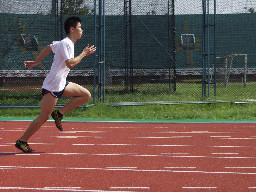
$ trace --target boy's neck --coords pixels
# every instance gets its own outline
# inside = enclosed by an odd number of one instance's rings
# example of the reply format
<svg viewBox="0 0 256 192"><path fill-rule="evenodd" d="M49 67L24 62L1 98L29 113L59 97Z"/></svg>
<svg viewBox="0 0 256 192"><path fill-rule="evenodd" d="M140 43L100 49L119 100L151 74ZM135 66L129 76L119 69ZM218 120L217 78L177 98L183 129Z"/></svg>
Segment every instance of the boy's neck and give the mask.
<svg viewBox="0 0 256 192"><path fill-rule="evenodd" d="M75 43L77 40L75 37L70 34L68 36L71 41L75 44Z"/></svg>

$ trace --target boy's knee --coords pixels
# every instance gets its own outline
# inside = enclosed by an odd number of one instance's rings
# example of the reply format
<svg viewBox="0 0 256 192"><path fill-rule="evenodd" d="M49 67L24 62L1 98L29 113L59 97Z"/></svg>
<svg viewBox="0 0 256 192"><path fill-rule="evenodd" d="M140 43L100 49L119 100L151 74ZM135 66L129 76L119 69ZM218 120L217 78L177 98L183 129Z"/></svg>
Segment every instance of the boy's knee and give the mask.
<svg viewBox="0 0 256 192"><path fill-rule="evenodd" d="M91 94L88 90L87 96L88 100L91 98Z"/></svg>
<svg viewBox="0 0 256 192"><path fill-rule="evenodd" d="M83 99L83 103L87 103L91 97L91 93L87 90L86 90L83 95L82 97Z"/></svg>
<svg viewBox="0 0 256 192"><path fill-rule="evenodd" d="M47 114L49 113L45 114L40 114L40 120L43 122L45 122L50 118L51 114Z"/></svg>

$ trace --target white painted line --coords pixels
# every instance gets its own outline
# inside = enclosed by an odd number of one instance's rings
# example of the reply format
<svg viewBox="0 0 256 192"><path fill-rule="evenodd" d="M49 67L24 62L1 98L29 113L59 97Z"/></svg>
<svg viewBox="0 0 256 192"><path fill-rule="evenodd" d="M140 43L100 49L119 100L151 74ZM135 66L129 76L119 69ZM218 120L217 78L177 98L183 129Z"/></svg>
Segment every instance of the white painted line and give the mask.
<svg viewBox="0 0 256 192"><path fill-rule="evenodd" d="M211 136L209 137L218 138L230 138L232 136Z"/></svg>
<svg viewBox="0 0 256 192"><path fill-rule="evenodd" d="M220 157L206 156L172 156L172 157L187 158L212 158L227 159L256 159L256 157Z"/></svg>
<svg viewBox="0 0 256 192"><path fill-rule="evenodd" d="M163 167L166 169L196 169L196 167Z"/></svg>
<svg viewBox="0 0 256 192"><path fill-rule="evenodd" d="M221 139L234 140L255 140L256 138L221 138Z"/></svg>
<svg viewBox="0 0 256 192"><path fill-rule="evenodd" d="M240 153L213 153L211 154L218 155L236 155Z"/></svg>
<svg viewBox="0 0 256 192"><path fill-rule="evenodd" d="M251 148L251 146L206 146L204 147L208 147L221 148Z"/></svg>
<svg viewBox="0 0 256 192"><path fill-rule="evenodd" d="M163 155L188 155L190 153L160 153Z"/></svg>
<svg viewBox="0 0 256 192"><path fill-rule="evenodd" d="M146 146L157 147L189 147L194 145L171 145L165 144L167 145L163 144L161 145L148 145Z"/></svg>
<svg viewBox="0 0 256 192"><path fill-rule="evenodd" d="M97 156L126 156L143 157L163 157L167 155L165 154L159 154L161 155L155 154L145 154L127 153L121 153L99 154L101 153L97 154L81 153L39 153L35 154L21 153L18 154L14 153L16 155L80 155ZM228 156L198 156L194 155L194 156L171 154L169 154L168 157L173 158L209 158L226 159L256 159L256 157L246 157L236 156L232 157Z"/></svg>
<svg viewBox="0 0 256 192"><path fill-rule="evenodd" d="M81 187L44 187L44 189L81 189Z"/></svg>
<svg viewBox="0 0 256 192"><path fill-rule="evenodd" d="M193 136L177 136L163 137L155 137L151 136L153 137L132 137L134 138L147 139L160 139L173 138L190 138Z"/></svg>
<svg viewBox="0 0 256 192"><path fill-rule="evenodd" d="M54 143L29 143L29 145L54 145ZM16 143L3 143L5 144L14 145Z"/></svg>
<svg viewBox="0 0 256 192"><path fill-rule="evenodd" d="M136 169L117 169L99 168L95 168L71 167L33 167L15 166L0 166L0 169L54 169L73 170L89 170L108 171L125 171L144 172L160 172L179 173L189 173L208 174L227 174L246 175L256 175L256 172L236 172L214 171L191 171L183 170L185 171L179 170L146 170L140 169L142 170Z"/></svg>
<svg viewBox="0 0 256 192"><path fill-rule="evenodd" d="M151 188L149 187L110 187L110 189L141 189L141 190L145 189L146 190Z"/></svg>
<svg viewBox="0 0 256 192"><path fill-rule="evenodd" d="M227 169L256 169L256 167L224 167Z"/></svg>
<svg viewBox="0 0 256 192"><path fill-rule="evenodd" d="M139 144L73 144L71 145L78 146L135 146Z"/></svg>
<svg viewBox="0 0 256 192"><path fill-rule="evenodd" d="M108 169L137 169L137 167L105 167Z"/></svg>
<svg viewBox="0 0 256 192"><path fill-rule="evenodd" d="M71 139L72 138L73 140L73 138L77 139L78 137L82 137L80 136L55 136L58 138Z"/></svg>
<svg viewBox="0 0 256 192"><path fill-rule="evenodd" d="M104 133L107 131L62 131L64 132L60 132L63 133Z"/></svg>
<svg viewBox="0 0 256 192"><path fill-rule="evenodd" d="M198 131L184 132L180 131L182 132L178 131L164 131L160 132L144 132L147 133L164 133L179 134L229 134L232 132L216 132L202 131Z"/></svg>
<svg viewBox="0 0 256 192"><path fill-rule="evenodd" d="M41 188L37 188L21 187L0 187L0 190L25 190L42 191L68 191L85 192L117 192L117 191L101 190L83 190L80 188L64 188L66 187L62 188L48 187ZM120 192L133 192L131 191L119 191Z"/></svg>
<svg viewBox="0 0 256 192"><path fill-rule="evenodd" d="M184 189L217 189L217 187L181 187Z"/></svg>
<svg viewBox="0 0 256 192"><path fill-rule="evenodd" d="M14 155L23 156L23 155L26 156L28 155L33 156L40 156L40 154L36 153L22 153L20 154L16 154Z"/></svg>

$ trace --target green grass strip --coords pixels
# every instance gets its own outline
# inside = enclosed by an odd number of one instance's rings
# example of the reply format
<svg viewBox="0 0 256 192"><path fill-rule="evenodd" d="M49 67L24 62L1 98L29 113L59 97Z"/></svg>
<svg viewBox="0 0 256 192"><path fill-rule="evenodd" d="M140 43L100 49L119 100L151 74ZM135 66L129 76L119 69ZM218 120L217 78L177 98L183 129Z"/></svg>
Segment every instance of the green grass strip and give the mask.
<svg viewBox="0 0 256 192"><path fill-rule="evenodd" d="M94 119L74 118L64 118L66 119L62 121L69 122L118 122L145 123L256 123L256 120L224 120L218 119L220 120L206 119L188 119L168 120L159 120L151 119L153 120L148 119L144 120L138 119ZM32 121L35 119L31 118L29 118L21 117L23 118L11 117L0 117L0 121ZM48 120L52 120L51 118Z"/></svg>

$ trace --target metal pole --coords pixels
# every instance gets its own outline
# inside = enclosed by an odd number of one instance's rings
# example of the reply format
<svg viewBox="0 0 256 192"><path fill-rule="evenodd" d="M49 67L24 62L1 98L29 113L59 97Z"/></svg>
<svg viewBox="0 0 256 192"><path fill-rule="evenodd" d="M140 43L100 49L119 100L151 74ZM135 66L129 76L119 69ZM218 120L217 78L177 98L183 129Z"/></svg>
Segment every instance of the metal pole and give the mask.
<svg viewBox="0 0 256 192"><path fill-rule="evenodd" d="M102 0L99 0L99 16L98 23L99 21L98 32L98 48L99 52L98 63L98 98L101 103L102 99Z"/></svg>
<svg viewBox="0 0 256 192"><path fill-rule="evenodd" d="M97 82L96 75L97 77L96 69L97 71L96 65L97 61L96 54L94 54L94 79L93 77L94 81L93 94L93 101L95 104L96 100L96 80ZM96 0L94 0L94 45L98 44L97 43L97 16L96 11L97 7L96 4Z"/></svg>
<svg viewBox="0 0 256 192"><path fill-rule="evenodd" d="M128 44L128 4L127 6L128 0L124 0L124 32L125 40L124 44L125 58L125 87L128 91L129 79L129 70L128 72L129 61Z"/></svg>
<svg viewBox="0 0 256 192"><path fill-rule="evenodd" d="M202 98L205 98L206 94L205 96L206 90L204 89L206 89L205 85L207 84L205 84L206 78L205 78L206 76L205 65L206 49L205 51L206 47L205 43L206 39L206 13L205 0L202 0L203 16L203 34L202 51L202 66L203 70L202 87Z"/></svg>
<svg viewBox="0 0 256 192"><path fill-rule="evenodd" d="M103 103L105 103L105 92L106 76L106 70L105 55L105 0L103 0L103 59L102 57L103 61Z"/></svg>
<svg viewBox="0 0 256 192"><path fill-rule="evenodd" d="M61 28L60 26L60 31L61 35L60 33L60 38L63 39L63 0L61 0L61 5L60 18L60 24Z"/></svg>
<svg viewBox="0 0 256 192"><path fill-rule="evenodd" d="M210 95L210 58L211 54L210 50L211 52L210 47L210 28L209 23L210 23L209 19L210 15L209 10L210 5L209 4L209 0L207 0L207 44L208 48L207 53L208 60L207 65L207 73L208 77L207 75L208 92L208 98Z"/></svg>
<svg viewBox="0 0 256 192"><path fill-rule="evenodd" d="M174 83L173 88L175 94L176 92L176 77L177 79L176 70L176 30L175 15L175 0L172 0L172 37L173 53L173 73Z"/></svg>
<svg viewBox="0 0 256 192"><path fill-rule="evenodd" d="M133 1L129 0L129 25L130 29L129 33L130 41L130 91L134 92L132 91L134 91L133 88L133 49L132 42L133 44L132 31L132 2Z"/></svg>
<svg viewBox="0 0 256 192"><path fill-rule="evenodd" d="M217 73L216 58L216 0L214 0L214 96L216 96L216 91L217 87L216 84L216 80L217 76L216 78Z"/></svg>

